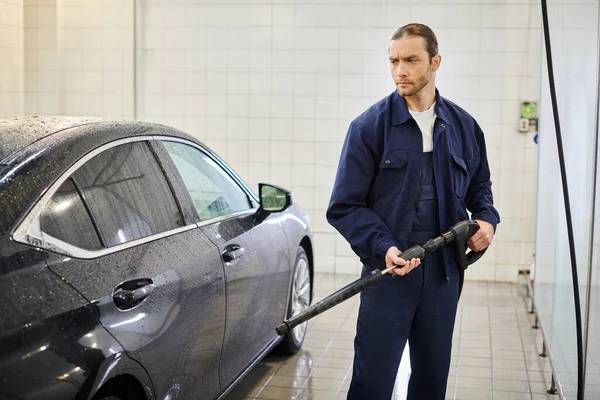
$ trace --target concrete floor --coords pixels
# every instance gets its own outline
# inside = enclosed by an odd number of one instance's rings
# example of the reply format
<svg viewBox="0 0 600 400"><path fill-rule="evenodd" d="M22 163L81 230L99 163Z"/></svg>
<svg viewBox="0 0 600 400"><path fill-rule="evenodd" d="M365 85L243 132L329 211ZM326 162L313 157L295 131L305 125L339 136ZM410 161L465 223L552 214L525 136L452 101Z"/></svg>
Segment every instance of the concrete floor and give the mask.
<svg viewBox="0 0 600 400"><path fill-rule="evenodd" d="M461 299L455 328L453 352L446 399L507 400L526 400L559 399L545 392L550 387L551 371L548 360L539 356L542 346L540 330L532 329L533 316L527 312L527 303L524 285L466 282ZM226 400L243 399L308 399L329 400L346 398L352 374L353 343L359 300L359 295L329 310L310 321L307 336L302 350L294 356L287 358L268 356L236 387ZM315 302L347 284L357 277L347 275L316 274L315 283ZM406 351L398 372L393 399L405 399L410 368Z"/></svg>

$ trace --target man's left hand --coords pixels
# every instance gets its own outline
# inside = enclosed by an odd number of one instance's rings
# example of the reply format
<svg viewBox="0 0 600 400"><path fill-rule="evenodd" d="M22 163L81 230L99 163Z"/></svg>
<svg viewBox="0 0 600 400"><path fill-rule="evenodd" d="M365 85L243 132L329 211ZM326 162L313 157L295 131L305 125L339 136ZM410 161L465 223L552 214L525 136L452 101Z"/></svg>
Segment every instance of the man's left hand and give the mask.
<svg viewBox="0 0 600 400"><path fill-rule="evenodd" d="M467 245L474 251L481 251L489 247L493 239L494 235L494 229L492 225L486 221L476 220L480 226L480 227L467 242Z"/></svg>

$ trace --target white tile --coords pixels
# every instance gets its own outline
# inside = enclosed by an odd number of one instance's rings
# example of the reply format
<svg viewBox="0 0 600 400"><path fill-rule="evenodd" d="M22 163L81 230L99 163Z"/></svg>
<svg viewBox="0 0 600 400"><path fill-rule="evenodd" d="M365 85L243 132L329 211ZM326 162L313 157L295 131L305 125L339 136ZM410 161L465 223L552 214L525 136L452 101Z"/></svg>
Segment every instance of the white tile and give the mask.
<svg viewBox="0 0 600 400"><path fill-rule="evenodd" d="M293 145L293 160L294 164L305 164L314 165L315 159L315 144L311 142L294 142Z"/></svg>
<svg viewBox="0 0 600 400"><path fill-rule="evenodd" d="M272 58L273 52L270 50L252 50L250 53L249 69L253 72L267 72L271 71L272 65Z"/></svg>
<svg viewBox="0 0 600 400"><path fill-rule="evenodd" d="M53 115L58 114L59 110L58 109L58 105L59 103L56 94L42 93L39 95L38 110L39 114Z"/></svg>
<svg viewBox="0 0 600 400"><path fill-rule="evenodd" d="M123 101L123 96L120 94L116 94L106 93L102 95L103 101L103 116L118 118L122 116L124 111L125 105Z"/></svg>
<svg viewBox="0 0 600 400"><path fill-rule="evenodd" d="M169 94L165 96L165 103L164 114L167 116L174 116L181 117L185 115L185 97L179 94Z"/></svg>
<svg viewBox="0 0 600 400"><path fill-rule="evenodd" d="M316 124L315 120L311 118L312 119L293 119L293 140L299 142L314 142L316 139L316 130L315 128Z"/></svg>
<svg viewBox="0 0 600 400"><path fill-rule="evenodd" d="M360 97L362 94L362 75L358 74L339 74L339 92L340 96L351 96Z"/></svg>
<svg viewBox="0 0 600 400"><path fill-rule="evenodd" d="M293 138L293 126L292 119L286 118L271 118L271 140L280 141L291 142Z"/></svg>
<svg viewBox="0 0 600 400"><path fill-rule="evenodd" d="M259 94L264 95L270 94L272 91L271 78L271 74L267 73L251 73L249 81L250 87L250 93L253 95ZM248 76L243 76L242 79L248 79Z"/></svg>
<svg viewBox="0 0 600 400"><path fill-rule="evenodd" d="M214 72L226 71L228 68L228 55L226 50L210 50L205 52L206 64L209 71Z"/></svg>
<svg viewBox="0 0 600 400"><path fill-rule="evenodd" d="M316 112L316 117L318 118L337 119L339 116L339 110L340 98L328 97L317 97Z"/></svg>
<svg viewBox="0 0 600 400"><path fill-rule="evenodd" d="M313 192L312 188L306 187L296 187L293 192L294 200L300 204L302 208L308 210L312 210L314 201Z"/></svg>
<svg viewBox="0 0 600 400"><path fill-rule="evenodd" d="M331 195L331 190L324 188L316 187L314 190L314 209L317 211L322 211L324 212L327 208L330 201Z"/></svg>
<svg viewBox="0 0 600 400"><path fill-rule="evenodd" d="M337 120L329 119L317 119L315 128L316 130L315 134L317 142L337 142L338 123Z"/></svg>
<svg viewBox="0 0 600 400"><path fill-rule="evenodd" d="M249 132L251 141L260 140L270 140L270 126L271 128L270 120L266 118L250 118L249 123Z"/></svg>
<svg viewBox="0 0 600 400"><path fill-rule="evenodd" d="M289 118L293 117L294 113L294 98L291 96L271 96L271 109L272 117L277 118Z"/></svg>
<svg viewBox="0 0 600 400"><path fill-rule="evenodd" d="M320 73L315 74L317 78L316 89L316 94L319 96L338 96L340 92L340 87L339 83L338 74Z"/></svg>
<svg viewBox="0 0 600 400"><path fill-rule="evenodd" d="M281 163L276 163L272 161L271 166L271 182L276 185L279 185L283 187L292 188L292 167L291 160L287 160Z"/></svg>
<svg viewBox="0 0 600 400"><path fill-rule="evenodd" d="M356 264L356 257L341 256L335 256L335 274L341 274L358 275L359 271L358 267ZM354 254L353 252L349 254Z"/></svg>
<svg viewBox="0 0 600 400"><path fill-rule="evenodd" d="M333 256L329 256L317 254L315 256L315 272L330 273L334 273L335 269L335 259ZM317 245L318 247L318 242Z"/></svg>
<svg viewBox="0 0 600 400"><path fill-rule="evenodd" d="M275 72L275 73L270 74L271 82L271 89L270 93L274 95L291 95L293 90L293 81L290 77L290 73Z"/></svg>
<svg viewBox="0 0 600 400"><path fill-rule="evenodd" d="M282 50L288 50L293 48L294 34L294 28L289 26L284 27L276 26L273 29L273 48L277 50L278 54Z"/></svg>
<svg viewBox="0 0 600 400"><path fill-rule="evenodd" d="M485 43L485 50L492 52L500 52L508 50L506 43L508 39L506 35L507 34L506 30L493 28L480 31L481 43ZM484 49L482 46L482 50Z"/></svg>
<svg viewBox="0 0 600 400"><path fill-rule="evenodd" d="M350 245L346 239L342 236L340 235L336 235L335 242L335 255L339 257L345 257L349 255L353 255L354 254L351 249Z"/></svg>
<svg viewBox="0 0 600 400"><path fill-rule="evenodd" d="M101 82L102 84L102 91L109 93L121 93L123 89L124 82L123 78L123 74L120 72L105 72L101 74L102 78Z"/></svg>
<svg viewBox="0 0 600 400"><path fill-rule="evenodd" d="M339 55L340 59L339 64L341 73L361 73L365 72L363 66L363 56L364 52L355 50L343 50L339 51Z"/></svg>
<svg viewBox="0 0 600 400"><path fill-rule="evenodd" d="M186 92L186 74L179 72L166 72L164 75L165 82L165 86L170 94L171 93L181 95Z"/></svg>
<svg viewBox="0 0 600 400"><path fill-rule="evenodd" d="M227 95L207 95L207 116L227 116Z"/></svg>
<svg viewBox="0 0 600 400"><path fill-rule="evenodd" d="M187 49L185 53L185 66L186 72L197 71L205 71L207 68L207 56L206 52L202 51L195 50L191 50Z"/></svg>
<svg viewBox="0 0 600 400"><path fill-rule="evenodd" d="M224 117L214 117L209 115L206 119L206 131L204 136L208 138L215 139L224 140L228 137L226 136L227 130L227 119Z"/></svg>
<svg viewBox="0 0 600 400"><path fill-rule="evenodd" d="M307 186L314 187L315 183L315 167L311 165L301 165L293 164L293 186Z"/></svg>
<svg viewBox="0 0 600 400"><path fill-rule="evenodd" d="M227 149L227 162L231 163L235 165L236 162L240 163L244 163L248 161L249 155L249 148L248 141L238 139L234 141L232 140L228 140Z"/></svg>
<svg viewBox="0 0 600 400"><path fill-rule="evenodd" d="M339 156L341 151L341 146L337 143L317 142L315 148L315 163L319 165L326 166L337 166L339 160Z"/></svg>
<svg viewBox="0 0 600 400"><path fill-rule="evenodd" d="M164 39L165 47L169 49L184 49L186 44L186 37L187 33L184 28L166 28L164 31Z"/></svg>
<svg viewBox="0 0 600 400"><path fill-rule="evenodd" d="M271 142L271 163L292 163L292 153L293 149L292 147L292 143L288 142Z"/></svg>
<svg viewBox="0 0 600 400"><path fill-rule="evenodd" d="M295 22L295 5L289 4L273 4L272 13L272 19L274 26L283 26L285 27L290 26L294 26Z"/></svg>
<svg viewBox="0 0 600 400"><path fill-rule="evenodd" d="M213 94L223 94L223 95L227 93L227 74L225 73L208 72L206 75L206 93Z"/></svg>
<svg viewBox="0 0 600 400"><path fill-rule="evenodd" d="M336 235L332 234L320 233L315 233L314 236L316 250L316 254L320 255L335 256L335 249Z"/></svg>
<svg viewBox="0 0 600 400"><path fill-rule="evenodd" d="M185 92L189 94L204 94L208 93L207 80L208 78L206 73L202 72L187 72L184 74L185 88Z"/></svg>
<svg viewBox="0 0 600 400"><path fill-rule="evenodd" d="M248 167L249 181L248 183L253 191L258 191L258 183L268 183L270 180L270 165L265 163L250 162Z"/></svg>
<svg viewBox="0 0 600 400"><path fill-rule="evenodd" d="M506 28L528 28L533 25L533 16L539 14L541 10L538 10L538 5L518 4L510 4L506 6Z"/></svg>
<svg viewBox="0 0 600 400"><path fill-rule="evenodd" d="M502 28L506 26L507 18L508 15L507 10L507 5L494 3L495 4L487 3L481 3L481 22L482 26L492 28Z"/></svg>
<svg viewBox="0 0 600 400"><path fill-rule="evenodd" d="M233 117L249 117L250 98L248 95L240 94L232 94L228 96L228 106L227 115Z"/></svg>
<svg viewBox="0 0 600 400"><path fill-rule="evenodd" d="M293 105L294 109L293 116L296 118L314 118L316 111L316 105L315 98L313 97L296 96L293 100Z"/></svg>
<svg viewBox="0 0 600 400"><path fill-rule="evenodd" d="M271 70L274 72L290 72L295 70L295 58L296 54L294 51L285 49L287 50L274 50L272 55L271 66Z"/></svg>
<svg viewBox="0 0 600 400"><path fill-rule="evenodd" d="M340 117L347 119L351 119L354 118L365 111L365 108L362 101L361 97L340 97L339 109Z"/></svg>
<svg viewBox="0 0 600 400"><path fill-rule="evenodd" d="M495 276L494 280L498 282L507 282L516 283L518 278L518 268L516 264L496 264Z"/></svg>
<svg viewBox="0 0 600 400"><path fill-rule="evenodd" d="M258 118L271 117L271 101L270 96L252 95L252 100L250 103L250 116Z"/></svg>
<svg viewBox="0 0 600 400"><path fill-rule="evenodd" d="M316 93L316 74L310 73L297 73L293 75L293 95L314 96Z"/></svg>
<svg viewBox="0 0 600 400"><path fill-rule="evenodd" d="M234 140L237 139L249 139L249 119L245 117L237 117L229 116L227 120L227 137Z"/></svg>
<svg viewBox="0 0 600 400"><path fill-rule="evenodd" d="M335 180L336 172L337 171L336 167L323 166L315 165L315 187L319 187L324 188L331 190L333 188L333 184Z"/></svg>

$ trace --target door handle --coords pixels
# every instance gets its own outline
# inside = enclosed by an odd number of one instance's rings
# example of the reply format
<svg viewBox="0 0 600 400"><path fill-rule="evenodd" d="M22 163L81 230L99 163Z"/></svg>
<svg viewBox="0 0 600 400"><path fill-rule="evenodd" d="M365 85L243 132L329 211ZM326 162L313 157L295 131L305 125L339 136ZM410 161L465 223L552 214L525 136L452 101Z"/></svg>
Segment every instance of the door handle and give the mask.
<svg viewBox="0 0 600 400"><path fill-rule="evenodd" d="M230 262L238 258L242 255L244 254L244 248L237 244L230 244L225 247L222 254L223 260L226 262Z"/></svg>
<svg viewBox="0 0 600 400"><path fill-rule="evenodd" d="M116 287L113 292L113 300L118 308L122 310L126 310L134 307L141 303L144 299L150 295L154 289L155 285L152 279L144 278L124 282Z"/></svg>

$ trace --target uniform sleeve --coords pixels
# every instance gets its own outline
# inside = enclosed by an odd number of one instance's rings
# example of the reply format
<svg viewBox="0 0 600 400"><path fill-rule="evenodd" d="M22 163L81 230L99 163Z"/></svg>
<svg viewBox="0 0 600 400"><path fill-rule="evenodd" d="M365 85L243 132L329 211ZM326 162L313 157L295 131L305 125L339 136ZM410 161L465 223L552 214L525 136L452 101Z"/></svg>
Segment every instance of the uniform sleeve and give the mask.
<svg viewBox="0 0 600 400"><path fill-rule="evenodd" d="M362 256L384 259L388 249L393 246L398 246L397 242L384 220L367 206L366 199L377 170L376 160L372 149L376 148L376 136L366 131L365 127L354 121L350 126L342 150L341 155L330 203L326 213L327 220L350 244Z"/></svg>
<svg viewBox="0 0 600 400"><path fill-rule="evenodd" d="M478 167L468 187L465 200L467 208L471 213L471 218L477 220L482 220L491 224L495 230L500 221L500 217L498 212L494 206L493 201L491 175L488 162L486 146L483 132L477 123L475 123L476 136L479 148L480 162Z"/></svg>

